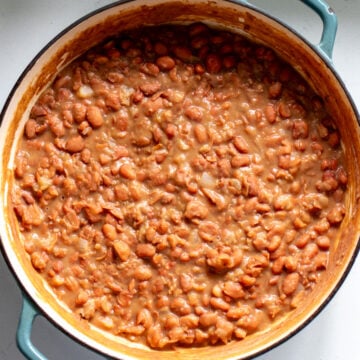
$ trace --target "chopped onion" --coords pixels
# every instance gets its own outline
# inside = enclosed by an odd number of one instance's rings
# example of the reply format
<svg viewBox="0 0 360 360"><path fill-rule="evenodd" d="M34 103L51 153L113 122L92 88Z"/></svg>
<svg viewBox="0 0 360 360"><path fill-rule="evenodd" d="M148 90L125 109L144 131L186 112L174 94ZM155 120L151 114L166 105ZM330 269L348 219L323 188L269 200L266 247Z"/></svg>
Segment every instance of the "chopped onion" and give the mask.
<svg viewBox="0 0 360 360"><path fill-rule="evenodd" d="M94 92L92 88L91 87L86 85L82 85L77 92L77 96L80 98L88 98L92 96L93 96Z"/></svg>
<svg viewBox="0 0 360 360"><path fill-rule="evenodd" d="M213 176L206 172L204 172L201 176L199 180L199 185L202 187L210 188L214 188L216 184L216 180Z"/></svg>

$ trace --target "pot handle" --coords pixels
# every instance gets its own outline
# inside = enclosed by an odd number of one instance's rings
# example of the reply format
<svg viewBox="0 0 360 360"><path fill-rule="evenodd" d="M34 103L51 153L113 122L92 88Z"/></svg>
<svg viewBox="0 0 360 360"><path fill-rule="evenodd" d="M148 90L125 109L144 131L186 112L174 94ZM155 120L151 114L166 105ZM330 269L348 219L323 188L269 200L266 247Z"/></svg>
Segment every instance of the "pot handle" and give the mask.
<svg viewBox="0 0 360 360"><path fill-rule="evenodd" d="M327 4L325 0L301 0L302 2L316 12L320 17L323 23L323 29L320 42L316 47L320 53L324 56L331 62L332 58L333 49L337 30L337 17L332 8ZM246 4L256 9L256 6L252 5L250 0L241 0Z"/></svg>
<svg viewBox="0 0 360 360"><path fill-rule="evenodd" d="M323 23L323 30L320 42L317 47L322 53L324 55L330 60L332 59L333 48L334 46L337 29L337 17L332 8L323 0L300 0L308 6L314 10L320 17Z"/></svg>
<svg viewBox="0 0 360 360"><path fill-rule="evenodd" d="M28 360L48 360L33 344L31 340L31 336L32 326L35 319L39 314L35 306L28 298L24 293L23 296L23 302L18 325L16 337L17 343L19 349Z"/></svg>

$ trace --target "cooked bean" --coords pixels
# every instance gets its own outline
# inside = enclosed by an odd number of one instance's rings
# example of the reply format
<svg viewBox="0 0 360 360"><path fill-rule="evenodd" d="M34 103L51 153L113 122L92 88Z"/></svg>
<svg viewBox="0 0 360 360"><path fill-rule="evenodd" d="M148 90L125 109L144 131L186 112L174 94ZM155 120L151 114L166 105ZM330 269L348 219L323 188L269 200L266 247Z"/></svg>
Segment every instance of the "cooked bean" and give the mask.
<svg viewBox="0 0 360 360"><path fill-rule="evenodd" d="M136 248L136 254L141 258L146 258L154 256L156 252L156 248L151 244L138 244Z"/></svg>
<svg viewBox="0 0 360 360"><path fill-rule="evenodd" d="M319 236L318 238L317 236L316 242L319 248L323 250L328 250L330 247L330 241L329 237L325 236Z"/></svg>
<svg viewBox="0 0 360 360"><path fill-rule="evenodd" d="M184 215L187 218L191 220L194 219L205 219L209 211L207 207L201 202L196 200L192 200L187 204Z"/></svg>
<svg viewBox="0 0 360 360"><path fill-rule="evenodd" d="M245 294L242 287L239 283L231 281L226 281L224 284L223 292L227 295L234 299L242 298Z"/></svg>
<svg viewBox="0 0 360 360"><path fill-rule="evenodd" d="M222 63L220 58L218 55L214 54L210 54L206 57L205 62L206 70L210 73L215 74L221 71L222 67Z"/></svg>
<svg viewBox="0 0 360 360"><path fill-rule="evenodd" d="M106 238L108 238L110 240L115 240L117 236L116 228L113 225L109 224L104 224L102 228L102 230Z"/></svg>
<svg viewBox="0 0 360 360"><path fill-rule="evenodd" d="M173 51L176 57L185 62L191 61L193 56L191 50L188 48L184 46L180 45L173 47Z"/></svg>
<svg viewBox="0 0 360 360"><path fill-rule="evenodd" d="M289 296L295 292L298 286L300 278L300 275L296 272L289 274L285 277L282 285L282 289L285 295Z"/></svg>
<svg viewBox="0 0 360 360"><path fill-rule="evenodd" d="M169 71L175 67L175 63L174 59L169 56L160 56L156 61L156 63L161 70L165 71Z"/></svg>
<svg viewBox="0 0 360 360"><path fill-rule="evenodd" d="M117 241L116 240L113 244L115 250L117 254L122 261L126 261L129 258L131 250L127 243L121 240Z"/></svg>
<svg viewBox="0 0 360 360"><path fill-rule="evenodd" d="M136 177L136 173L134 167L129 164L126 163L126 164L121 165L119 169L119 173L125 178L130 180L134 180Z"/></svg>
<svg viewBox="0 0 360 360"><path fill-rule="evenodd" d="M222 298L215 297L211 297L210 299L210 303L213 308L225 311L227 311L230 307L229 303L225 302Z"/></svg>
<svg viewBox="0 0 360 360"><path fill-rule="evenodd" d="M215 325L218 316L216 312L206 312L200 316L199 319L199 323L204 327L208 327L214 325Z"/></svg>
<svg viewBox="0 0 360 360"><path fill-rule="evenodd" d="M151 82L147 82L140 85L140 89L144 94L146 96L150 96L154 94L158 91L159 91L161 87L161 83L158 81L153 81Z"/></svg>
<svg viewBox="0 0 360 360"><path fill-rule="evenodd" d="M241 153L248 153L249 151L249 146L246 140L241 136L236 136L233 142L236 149Z"/></svg>
<svg viewBox="0 0 360 360"><path fill-rule="evenodd" d="M91 125L94 128L98 128L102 126L104 121L103 117L99 108L95 106L89 106L86 112L86 116L88 121Z"/></svg>
<svg viewBox="0 0 360 360"><path fill-rule="evenodd" d="M135 269L134 274L135 279L142 281L149 280L151 277L152 279L152 272L149 266L143 265L141 265Z"/></svg>
<svg viewBox="0 0 360 360"><path fill-rule="evenodd" d="M200 124L196 124L194 127L194 134L196 138L199 143L205 143L208 139L208 137L206 129L204 125Z"/></svg>
<svg viewBox="0 0 360 360"><path fill-rule="evenodd" d="M81 152L85 147L85 143L83 138L81 137L83 136L77 135L79 136L74 136L69 138L66 142L65 144L65 148L68 152L73 153Z"/></svg>
<svg viewBox="0 0 360 360"><path fill-rule="evenodd" d="M201 122L203 118L203 109L197 106L189 106L184 112L187 117L192 120L199 122Z"/></svg>
<svg viewBox="0 0 360 360"><path fill-rule="evenodd" d="M186 315L190 314L191 310L191 306L188 303L184 298L179 297L174 299L173 299L171 303L170 304L170 309L174 312L179 315Z"/></svg>

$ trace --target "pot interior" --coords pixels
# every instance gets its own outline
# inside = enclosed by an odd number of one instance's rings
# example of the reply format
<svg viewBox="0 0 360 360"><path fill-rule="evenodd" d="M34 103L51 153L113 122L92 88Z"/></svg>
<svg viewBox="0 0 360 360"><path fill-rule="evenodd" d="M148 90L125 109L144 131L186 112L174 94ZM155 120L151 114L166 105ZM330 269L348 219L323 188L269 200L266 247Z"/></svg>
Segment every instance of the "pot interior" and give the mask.
<svg viewBox="0 0 360 360"><path fill-rule="evenodd" d="M360 150L360 142L358 122L356 111L344 88L331 68L312 48L287 28L263 14L246 6L220 0L212 1L201 0L191 1L161 1L132 1L111 6L84 19L67 30L52 42L29 67L14 90L3 114L1 133L2 152L1 157L2 172L1 187L1 234L4 251L15 274L22 286L35 302L57 325L80 341L110 356L121 358L151 359L154 355L161 359L191 359L200 358L227 359L244 358L261 352L273 346L286 338L311 319L328 300L338 287L349 269L358 248L358 242L360 215L358 201L360 194L360 170L356 155ZM136 26L178 22L182 23L201 21L238 32L275 50L280 56L297 69L323 99L329 112L333 115L342 138L350 185L346 199L347 214L341 226L324 279L316 288L311 297L304 300L302 305L273 324L271 328L251 335L240 341L221 346L190 349L185 348L174 351L156 351L107 334L77 319L57 301L53 294L32 267L22 245L19 235L17 221L9 207L10 200L9 185L13 180L12 172L15 149L22 132L25 120L32 106L45 87L47 87L58 71L74 59L99 42L122 31Z"/></svg>

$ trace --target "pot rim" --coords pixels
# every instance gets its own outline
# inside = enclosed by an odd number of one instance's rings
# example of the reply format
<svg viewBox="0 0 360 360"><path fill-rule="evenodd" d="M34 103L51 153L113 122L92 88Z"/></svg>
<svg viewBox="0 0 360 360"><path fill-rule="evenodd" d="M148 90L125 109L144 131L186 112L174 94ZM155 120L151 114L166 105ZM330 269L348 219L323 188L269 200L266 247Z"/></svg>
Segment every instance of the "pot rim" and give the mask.
<svg viewBox="0 0 360 360"><path fill-rule="evenodd" d="M37 61L45 55L48 50L67 34L81 24L100 14L112 9L119 8L126 4L135 2L138 0L118 0L112 3L102 6L82 16L68 25L44 45L31 60L18 77L5 101L0 113L0 132L3 128L3 120L10 104L16 92L31 69L36 65ZM224 2L230 3L236 6L241 6L249 9L259 14L276 23L296 37L312 51L311 56L316 56L320 58L321 62L325 64L335 78L338 84L344 92L353 112L356 117L358 125L360 126L360 117L359 112L353 99L345 84L336 70L331 58L327 57L318 46L313 44L295 29L282 20L262 9L244 0L225 0ZM8 267L11 271L17 283L22 291L22 297L31 301L35 306L39 314L45 317L51 324L82 346L101 355L111 355L109 353L104 352L97 347L98 343L92 339L87 341L78 337L70 331L73 329L71 325L65 326L58 323L44 308L43 300L31 294L21 279L15 264L12 263L2 240L3 234L1 229L0 240L0 250ZM293 329L274 341L244 357L241 359L252 359L273 349L287 341L303 329L316 318L334 297L342 285L351 270L356 259L360 251L360 237L359 237L355 248L341 276L327 297L320 304L310 316L300 323ZM124 359L136 359L131 356L122 355Z"/></svg>

